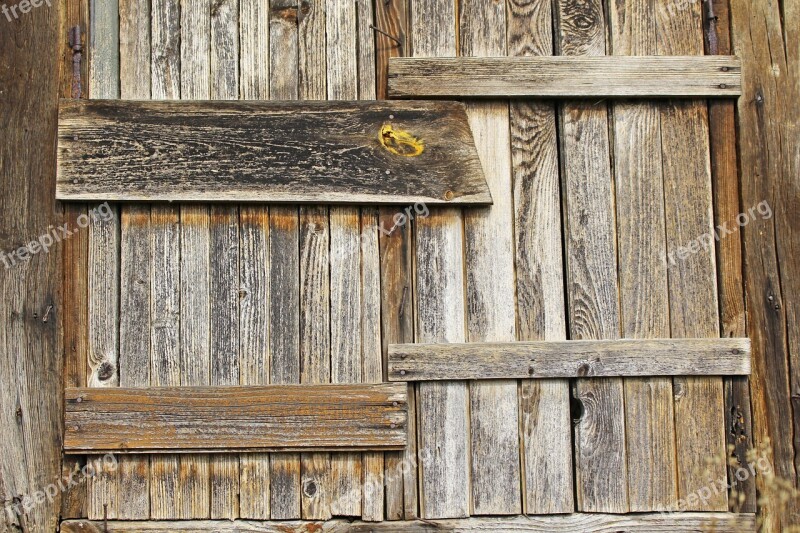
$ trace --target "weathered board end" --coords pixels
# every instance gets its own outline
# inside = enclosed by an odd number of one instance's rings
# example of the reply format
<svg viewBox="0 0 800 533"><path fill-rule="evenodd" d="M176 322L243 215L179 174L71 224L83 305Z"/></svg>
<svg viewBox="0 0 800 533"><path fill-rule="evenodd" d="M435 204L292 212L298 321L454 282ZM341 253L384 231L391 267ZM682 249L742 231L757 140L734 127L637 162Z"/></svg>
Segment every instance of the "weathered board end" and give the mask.
<svg viewBox="0 0 800 533"><path fill-rule="evenodd" d="M59 113L57 199L79 201L137 201L314 203L321 204L431 204L486 205L492 202L463 104L454 102L317 101L313 102L62 100Z"/></svg>

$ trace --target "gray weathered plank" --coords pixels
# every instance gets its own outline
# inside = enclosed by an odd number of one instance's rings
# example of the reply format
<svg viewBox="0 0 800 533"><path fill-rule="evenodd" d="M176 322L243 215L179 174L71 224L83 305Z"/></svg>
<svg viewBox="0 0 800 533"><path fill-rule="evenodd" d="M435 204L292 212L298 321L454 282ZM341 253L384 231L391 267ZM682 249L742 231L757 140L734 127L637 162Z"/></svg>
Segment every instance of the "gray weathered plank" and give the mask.
<svg viewBox="0 0 800 533"><path fill-rule="evenodd" d="M389 379L393 381L473 380L526 378L539 379L588 377L728 375L748 375L750 371L750 339L702 339L642 339L595 341L577 341L445 344L409 344L389 346Z"/></svg>
<svg viewBox="0 0 800 533"><path fill-rule="evenodd" d="M252 201L328 203L386 203L487 204L491 201L462 104L446 102L303 102L127 102L63 100L60 112L58 198L66 200L111 199L115 200Z"/></svg>
<svg viewBox="0 0 800 533"><path fill-rule="evenodd" d="M579 514L529 517L485 518L471 518L467 519L371 523L336 520L325 522L255 522L238 521L134 522L108 521L108 533L168 532L197 533L217 532L222 533L249 532L260 533L306 533L312 531L323 533L427 533L433 528L437 531L454 533L479 532L573 533L577 531L591 531L595 533L617 533L621 531L628 533L702 533L708 531L723 533L736 533L755 530L756 519L754 514L710 513L686 513L668 514L653 513L630 515ZM104 531L103 523L78 520L62 521L62 533L100 533Z"/></svg>
<svg viewBox="0 0 800 533"><path fill-rule="evenodd" d="M389 62L389 96L394 97L447 97L451 98L474 97L524 97L583 98L631 97L650 98L683 97L735 97L741 95L741 63L737 58L721 56L695 57L625 57L600 56L596 57L556 57L406 58L392 58Z"/></svg>
<svg viewBox="0 0 800 533"><path fill-rule="evenodd" d="M169 387L142 389L112 387L99 389L87 388L66 389L64 450L70 453L118 451L122 453L177 450L191 452L218 450L257 450L400 449L406 444L406 384L350 384L346 385L277 385L242 387Z"/></svg>

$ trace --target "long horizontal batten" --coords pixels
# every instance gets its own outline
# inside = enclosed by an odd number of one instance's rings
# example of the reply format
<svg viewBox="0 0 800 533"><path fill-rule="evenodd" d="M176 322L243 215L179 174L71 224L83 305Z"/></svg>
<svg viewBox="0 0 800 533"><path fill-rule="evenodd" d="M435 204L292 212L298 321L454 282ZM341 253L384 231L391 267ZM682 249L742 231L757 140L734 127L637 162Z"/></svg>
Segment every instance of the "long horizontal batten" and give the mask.
<svg viewBox="0 0 800 533"><path fill-rule="evenodd" d="M373 204L491 204L491 198L462 103L450 102L249 102L62 100L59 119L57 197L62 200L263 202Z"/></svg>
<svg viewBox="0 0 800 533"><path fill-rule="evenodd" d="M681 57L659 56L599 56L591 57L394 58L390 58L388 84L390 96L396 98L424 97L429 98L490 97L543 97L547 98L620 97L630 98L707 97L735 97L742 94L741 63L738 58L726 56L691 56Z"/></svg>
<svg viewBox="0 0 800 533"><path fill-rule="evenodd" d="M395 344L389 346L389 380L396 381L477 380L487 379L609 377L699 375L749 375L751 367L749 338L736 339L689 339L531 342L448 344Z"/></svg>
<svg viewBox="0 0 800 533"><path fill-rule="evenodd" d="M711 513L649 513L628 515L582 514L518 517L453 519L447 520L364 522L341 520L331 520L323 522L295 521L109 521L105 525L102 521L74 520L61 522L62 533L159 533L163 532L192 533L216 532L221 533L250 532L257 533L307 533L311 531L321 533L428 533L432 531L441 532L495 532L499 533L520 532L573 533L577 531L591 531L595 533L639 532L692 533L711 531L722 533L735 533L755 530L755 514Z"/></svg>
<svg viewBox="0 0 800 533"><path fill-rule="evenodd" d="M158 453L224 451L345 450L404 449L407 439L407 388L405 384L353 384L349 385L277 385L250 387L179 387L138 389L118 388L70 388L66 389L64 450L68 453L142 452Z"/></svg>

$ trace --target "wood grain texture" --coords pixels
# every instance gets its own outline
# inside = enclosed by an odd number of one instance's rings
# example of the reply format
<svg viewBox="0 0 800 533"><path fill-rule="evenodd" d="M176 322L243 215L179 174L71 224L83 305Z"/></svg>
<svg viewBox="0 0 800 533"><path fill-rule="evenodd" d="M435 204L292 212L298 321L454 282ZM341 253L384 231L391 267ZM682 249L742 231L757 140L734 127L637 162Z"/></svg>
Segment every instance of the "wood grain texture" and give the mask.
<svg viewBox="0 0 800 533"><path fill-rule="evenodd" d="M151 98L156 99L179 99L181 92L181 71L180 58L181 50L180 39L181 35L180 26L181 17L180 8L180 0L151 0L150 27L151 37Z"/></svg>
<svg viewBox="0 0 800 533"><path fill-rule="evenodd" d="M713 212L707 107L704 103L670 101L663 104L661 112L662 136L662 161L664 181L667 249L668 254L705 234L713 234ZM708 479L727 479L726 465L720 459L727 456L723 412L724 407L722 379L718 378L675 378L674 383L676 433L676 456L678 475L678 497L683 498L708 484ZM718 302L715 253L709 246L669 264L669 299L671 336L676 337L719 337ZM692 4L677 13L671 13L664 3L658 2L656 11L659 54L703 54L702 19L701 4ZM727 510L727 497L723 492L690 507L686 510L718 511Z"/></svg>
<svg viewBox="0 0 800 533"><path fill-rule="evenodd" d="M469 515L471 498L468 420L468 386L464 383L452 382L420 383L417 394L418 445L419 491L420 516L426 519L465 517ZM466 341L465 320L466 312L464 266L463 219L459 209L443 209L430 212L430 216L417 219L416 232L415 298L416 312L415 341L420 342L462 342ZM432 0L416 1L412 10L411 31L414 56L455 55L457 39L455 31L456 5Z"/></svg>
<svg viewBox="0 0 800 533"><path fill-rule="evenodd" d="M661 160L657 155L661 153L661 129L658 105L620 100L612 105L614 169L622 336L629 338L662 338L670 336L666 250L663 173ZM677 501L677 485L675 463L675 421L672 396L672 380L668 378L625 379L626 436L628 463L638 465L628 471L630 510L636 512L659 510ZM610 49L615 57L649 55L657 52L656 20L654 14L655 2L648 0L628 0L609 4Z"/></svg>
<svg viewBox="0 0 800 533"><path fill-rule="evenodd" d="M755 444L767 448L775 476L789 481L797 489L798 455L798 407L797 390L800 349L800 327L798 319L798 297L800 282L797 251L800 247L798 192L797 177L800 173L797 151L800 123L797 102L800 98L798 43L798 2L780 4L752 3L735 0L731 2L731 19L734 51L740 54L749 73L745 81L744 94L737 104L741 172L742 204L746 209L764 202L772 216L767 219L758 214L744 231L745 288L748 332L753 341L754 372L751 381ZM795 499L782 509L774 504L760 507L760 515L766 531L784 531L800 522L800 504ZM767 478L757 476L756 481L760 491L765 490ZM786 436L788 427L794 428L794 438L791 442Z"/></svg>
<svg viewBox="0 0 800 533"><path fill-rule="evenodd" d="M578 340L619 338L620 318L617 278L617 254L614 221L615 203L611 170L607 105L602 102L569 103L561 107L562 196L565 220L566 280L570 338ZM625 444L624 393L622 379L608 378L574 382L573 394L582 404L582 414L574 429L577 509L588 512L627 512L629 508L627 489L627 464ZM577 3L570 0L558 1L556 22L558 51L567 56L602 56L606 53L604 11L602 2L598 0Z"/></svg>
<svg viewBox="0 0 800 533"><path fill-rule="evenodd" d="M516 339L516 325L514 263L513 207L511 177L508 102L467 102L468 116L494 202L491 208L474 209L464 212L468 342L511 341ZM470 410L472 498L472 513L483 515L518 514L522 511L520 493L519 407L516 382L512 381L470 384ZM462 0L459 4L459 43L461 56L481 56L504 55L506 51L506 6L502 3Z"/></svg>
<svg viewBox="0 0 800 533"><path fill-rule="evenodd" d="M518 57L444 58L392 58L389 62L388 85L389 95L394 98L530 97L545 98L597 98L620 97L655 98L674 97L735 97L741 94L741 63L736 57L608 57Z"/></svg>
<svg viewBox="0 0 800 533"><path fill-rule="evenodd" d="M0 499L3 503L0 531L52 532L57 528L61 499L60 493L37 504L34 495L62 475L58 434L62 427L62 317L73 311L62 301L61 282L62 245L56 245L47 253L39 253L13 265L6 254L0 280L0 426ZM66 37L59 29L61 9L43 5L13 21L1 20L0 41L4 51L0 57L0 90L2 94L2 134L0 138L0 189L3 199L0 208L0 249L9 254L64 222L61 209L54 201L52 179L54 161L50 150L54 137L54 116L59 85L60 44ZM14 506L26 500L28 505Z"/></svg>
<svg viewBox="0 0 800 533"><path fill-rule="evenodd" d="M214 531L220 533L248 532L269 533L369 533L423 533L432 530L447 532L522 532L572 533L576 531L591 531L597 533L647 533L656 532L673 533L701 533L709 530L722 533L735 533L754 530L756 517L752 514L710 513L684 513L665 515L652 513L632 515L577 514L556 516L492 518L476 518L427 521L387 522L378 524L337 520L325 522L255 522L235 521L153 522L129 522L113 521L108 523L109 533L161 532L202 533ZM62 532L67 533L99 533L103 531L103 523L73 520L62 522Z"/></svg>
<svg viewBox="0 0 800 533"><path fill-rule="evenodd" d="M735 117L736 101L711 101L709 105L710 148L715 221L717 227L723 225L738 230L736 218L740 211L740 180L737 156L737 137ZM724 379L725 399L725 431L728 449L733 445L733 452L729 454L728 477L732 487L729 493L729 509L744 512L757 512L755 479L752 475L743 481L736 478L736 469L748 466L748 451L754 448L750 388L747 378ZM746 327L742 239L742 233L735 231L734 235L720 241L716 247L720 308L720 333L722 337L740 337L746 335ZM718 19L706 22L706 54L730 54L732 49L730 30L730 0L713 0L713 7Z"/></svg>
<svg viewBox="0 0 800 533"><path fill-rule="evenodd" d="M551 103L515 100L510 103L511 158L514 202L515 262L517 308L517 338L522 341L566 339L566 330L561 215L560 180L555 106ZM567 380L525 380L520 385L520 436L523 453L524 490L523 509L526 514L566 513L574 511L574 500L569 385ZM549 55L553 54L553 15L551 2L539 0L513 0L508 3L507 26L508 54L514 56Z"/></svg>
<svg viewBox="0 0 800 533"><path fill-rule="evenodd" d="M393 381L514 379L528 377L534 379L593 377L700 375L748 375L750 371L750 340L745 339L646 339L634 340L489 343L447 344L410 344L389 346L389 379Z"/></svg>
<svg viewBox="0 0 800 533"><path fill-rule="evenodd" d="M401 384L352 385L280 385L241 387L194 387L134 389L116 387L94 390L90 388L68 389L66 395L64 450L72 453L82 450L97 452L111 451L134 452L178 450L192 452L216 450L303 449L399 449L406 444L406 386Z"/></svg>
<svg viewBox="0 0 800 533"><path fill-rule="evenodd" d="M118 200L249 201L332 203L409 203L413 202L483 204L491 203L462 104L453 103L383 102L292 103L246 102L106 102L62 101L60 120L59 170L59 198L67 200L110 199Z"/></svg>

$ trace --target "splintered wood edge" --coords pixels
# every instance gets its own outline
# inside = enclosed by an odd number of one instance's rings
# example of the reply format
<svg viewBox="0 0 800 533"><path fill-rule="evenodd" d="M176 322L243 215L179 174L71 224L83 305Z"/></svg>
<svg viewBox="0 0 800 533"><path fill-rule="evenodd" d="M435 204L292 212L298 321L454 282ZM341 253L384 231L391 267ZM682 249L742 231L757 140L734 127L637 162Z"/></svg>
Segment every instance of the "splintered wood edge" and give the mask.
<svg viewBox="0 0 800 533"><path fill-rule="evenodd" d="M540 57L489 57L390 58L388 84L390 98L528 97L557 98L676 98L734 98L742 95L742 66L739 58L732 56L599 56L589 57L544 56Z"/></svg>
<svg viewBox="0 0 800 533"><path fill-rule="evenodd" d="M618 340L447 344L390 344L389 349L389 381L399 381L582 378L605 377L691 376L749 375L751 371L751 346L748 338L727 339L636 339Z"/></svg>
<svg viewBox="0 0 800 533"><path fill-rule="evenodd" d="M381 533L427 533L432 530L474 532L492 532L571 533L575 531L592 531L596 533L615 533L622 531L633 533L649 533L654 532L685 533L701 531L712 531L720 533L735 533L754 530L756 523L755 514L742 514L719 512L701 512L673 513L648 513L621 515L577 513L565 515L502 517L477 517L460 519L369 522L336 519L324 521L189 520L179 521L110 521L71 520L61 521L61 532L66 533L153 533L182 532L191 533L206 532L231 533L242 532L265 533L306 533L312 531L323 533L370 532Z"/></svg>
<svg viewBox="0 0 800 533"><path fill-rule="evenodd" d="M368 384L280 385L214 387L88 388L65 388L65 415L64 450L65 454L93 454L116 453L125 454L239 452L391 451L404 449L407 444L408 402L406 385L394 383ZM330 404L335 398L337 413L349 413L342 419L327 418L313 407L317 398ZM255 439L247 428L252 423L273 425L278 429ZM226 430L212 439L201 428L222 421L227 423ZM191 422L197 430L187 437L185 426L188 422L175 416L177 411L195 415ZM299 433L303 438L285 438L286 433ZM282 408L280 417L269 411L277 406ZM297 418L307 421L304 429L297 426ZM236 415L225 419L234 410Z"/></svg>

